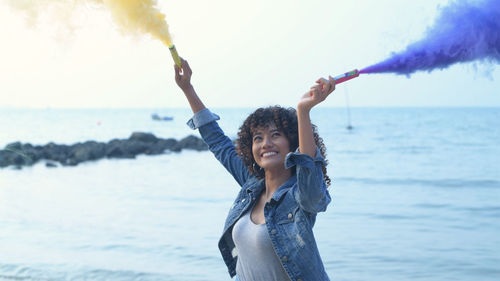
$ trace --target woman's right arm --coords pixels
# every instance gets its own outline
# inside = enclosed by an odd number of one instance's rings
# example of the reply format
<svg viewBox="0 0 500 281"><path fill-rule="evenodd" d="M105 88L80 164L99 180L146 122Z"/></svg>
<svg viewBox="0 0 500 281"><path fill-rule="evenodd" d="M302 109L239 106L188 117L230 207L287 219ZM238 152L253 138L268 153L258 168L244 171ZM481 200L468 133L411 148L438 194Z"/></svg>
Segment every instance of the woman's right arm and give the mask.
<svg viewBox="0 0 500 281"><path fill-rule="evenodd" d="M193 129L198 128L201 136L211 151L218 160L235 179L241 186L246 182L249 176L249 171L238 156L235 148L232 142L224 133L215 120L220 119L216 115L210 112L205 106L197 94L192 85L190 79L191 79L192 71L187 61L181 58L182 68L175 65L175 79L177 84L181 89L186 97L195 116L187 124Z"/></svg>
<svg viewBox="0 0 500 281"><path fill-rule="evenodd" d="M193 113L195 114L202 110L206 108L201 100L196 93L193 86L192 87L191 81L192 71L187 61L181 58L182 68L174 64L175 70L175 80L177 84L181 89L186 97L189 103Z"/></svg>

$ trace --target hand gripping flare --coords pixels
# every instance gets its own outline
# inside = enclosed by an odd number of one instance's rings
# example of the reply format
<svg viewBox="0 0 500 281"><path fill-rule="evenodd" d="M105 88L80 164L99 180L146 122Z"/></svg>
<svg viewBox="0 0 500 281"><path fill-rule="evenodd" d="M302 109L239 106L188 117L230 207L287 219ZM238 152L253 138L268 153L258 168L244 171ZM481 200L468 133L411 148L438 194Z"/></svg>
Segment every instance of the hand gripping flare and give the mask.
<svg viewBox="0 0 500 281"><path fill-rule="evenodd" d="M169 45L169 49L173 59L176 65L181 68L182 66L182 64L179 56L175 47L175 45L171 45L170 47Z"/></svg>

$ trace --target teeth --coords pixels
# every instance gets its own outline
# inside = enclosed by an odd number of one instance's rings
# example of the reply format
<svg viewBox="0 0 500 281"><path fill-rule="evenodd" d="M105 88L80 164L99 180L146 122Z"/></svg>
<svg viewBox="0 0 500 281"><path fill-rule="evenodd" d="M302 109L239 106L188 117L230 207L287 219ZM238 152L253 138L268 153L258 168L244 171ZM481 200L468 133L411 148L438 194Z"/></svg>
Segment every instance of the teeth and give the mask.
<svg viewBox="0 0 500 281"><path fill-rule="evenodd" d="M276 152L267 152L265 153L261 156L266 157L277 154Z"/></svg>

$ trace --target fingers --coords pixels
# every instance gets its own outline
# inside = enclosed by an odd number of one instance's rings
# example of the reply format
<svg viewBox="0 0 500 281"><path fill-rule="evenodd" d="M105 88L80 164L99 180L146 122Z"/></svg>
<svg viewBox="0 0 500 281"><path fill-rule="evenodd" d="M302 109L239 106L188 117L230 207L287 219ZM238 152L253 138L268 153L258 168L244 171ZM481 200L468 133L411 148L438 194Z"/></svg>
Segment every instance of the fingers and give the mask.
<svg viewBox="0 0 500 281"><path fill-rule="evenodd" d="M175 76L175 80L178 86L184 91L185 91L191 87L192 87L190 80L191 80L192 71L190 67L188 62L182 58L180 58L181 62L181 67L176 64L174 64Z"/></svg>
<svg viewBox="0 0 500 281"><path fill-rule="evenodd" d="M174 64L175 76L176 81L179 82L183 80L189 80L192 74L192 71L187 61L181 57L180 58L181 62L181 66L180 67L176 64Z"/></svg>
<svg viewBox="0 0 500 281"><path fill-rule="evenodd" d="M324 78L320 78L316 80L316 84L310 87L310 89L302 98L300 102L300 106L307 106L309 109L326 100L329 94L335 90L335 79L330 76L329 75L328 80Z"/></svg>
<svg viewBox="0 0 500 281"><path fill-rule="evenodd" d="M189 75L193 74L192 73L192 71L190 67L188 62L184 59L181 57L180 57L182 65L183 72Z"/></svg>
<svg viewBox="0 0 500 281"><path fill-rule="evenodd" d="M309 95L312 99L317 100L323 100L325 97L325 93L322 88L322 85L314 85L316 86L312 86L309 91Z"/></svg>
<svg viewBox="0 0 500 281"><path fill-rule="evenodd" d="M320 91L321 87L320 85L314 85L316 86L312 86L310 89L311 93L312 92L318 93Z"/></svg>
<svg viewBox="0 0 500 281"><path fill-rule="evenodd" d="M185 66L189 67L189 65L187 61L187 59L186 61L183 57L179 57L181 61L183 68Z"/></svg>
<svg viewBox="0 0 500 281"><path fill-rule="evenodd" d="M336 82L334 78L330 76L329 76L328 80L324 78L320 78L315 82L319 85L315 85L319 87L320 87L321 92L322 92L328 95L334 91L335 89Z"/></svg>
<svg viewBox="0 0 500 281"><path fill-rule="evenodd" d="M320 88L321 92L328 94L330 91L331 85L328 80L327 80L324 78L320 78L315 82L319 85L316 85Z"/></svg>
<svg viewBox="0 0 500 281"><path fill-rule="evenodd" d="M176 64L174 64L175 80L178 81L181 79L181 73L180 75L181 70L180 66L179 68Z"/></svg>
<svg viewBox="0 0 500 281"><path fill-rule="evenodd" d="M330 85L330 89L329 93L333 92L335 89L336 83L335 79L331 76L329 76L329 83L331 86Z"/></svg>
<svg viewBox="0 0 500 281"><path fill-rule="evenodd" d="M328 81L327 80L323 78L319 78L316 82L318 84L323 85L328 84Z"/></svg>

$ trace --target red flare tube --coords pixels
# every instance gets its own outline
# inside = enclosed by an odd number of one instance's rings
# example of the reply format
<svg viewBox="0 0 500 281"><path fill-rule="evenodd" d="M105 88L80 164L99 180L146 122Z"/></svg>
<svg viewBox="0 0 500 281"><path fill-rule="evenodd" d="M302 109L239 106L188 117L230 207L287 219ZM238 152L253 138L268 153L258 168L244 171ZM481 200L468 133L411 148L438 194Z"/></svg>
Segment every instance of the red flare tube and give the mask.
<svg viewBox="0 0 500 281"><path fill-rule="evenodd" d="M341 83L357 77L359 76L359 72L356 68L355 70L348 72L345 73L332 78L336 81L336 84L340 84Z"/></svg>

